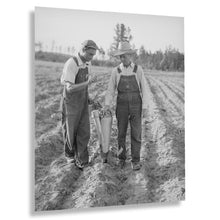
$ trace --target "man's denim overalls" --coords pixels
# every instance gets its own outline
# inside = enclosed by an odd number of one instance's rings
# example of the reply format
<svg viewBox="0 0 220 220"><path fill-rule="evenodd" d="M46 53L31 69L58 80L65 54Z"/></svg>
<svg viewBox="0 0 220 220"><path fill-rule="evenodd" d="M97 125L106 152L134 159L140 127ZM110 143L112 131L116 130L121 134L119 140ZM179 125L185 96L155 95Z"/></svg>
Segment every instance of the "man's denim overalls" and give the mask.
<svg viewBox="0 0 220 220"><path fill-rule="evenodd" d="M64 148L66 157L74 158L85 164L88 163L88 154L87 145L89 141L90 135L90 124L89 120L88 99L88 87L85 88L79 91L68 92L64 86L63 100L62 111L62 125L64 140ZM76 76L75 85L86 81L88 77L88 67L84 68L80 68ZM73 58L78 66L78 61L76 57Z"/></svg>
<svg viewBox="0 0 220 220"><path fill-rule="evenodd" d="M118 86L117 106L116 109L116 116L118 124L118 141L119 153L121 148L123 149L119 157L120 160L126 160L126 147L125 145L128 122L130 122L131 132L131 150L132 162L140 162L141 134L141 123L142 105L142 101L139 88L135 75L130 75L126 76L121 74ZM135 65L133 72L136 73L138 67ZM121 70L118 67L118 73L120 74Z"/></svg>

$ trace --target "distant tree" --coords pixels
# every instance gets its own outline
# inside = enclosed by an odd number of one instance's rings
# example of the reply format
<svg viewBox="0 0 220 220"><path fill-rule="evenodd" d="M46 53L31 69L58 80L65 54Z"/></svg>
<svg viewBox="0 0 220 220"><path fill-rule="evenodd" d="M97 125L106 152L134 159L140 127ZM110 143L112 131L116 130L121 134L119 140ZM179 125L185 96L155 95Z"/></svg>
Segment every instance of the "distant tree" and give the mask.
<svg viewBox="0 0 220 220"><path fill-rule="evenodd" d="M167 47L163 55L159 65L160 67L160 69L167 71L174 71L172 70L184 71L184 54L181 53L177 50L175 49L170 46L168 47Z"/></svg>
<svg viewBox="0 0 220 220"><path fill-rule="evenodd" d="M155 55L151 53L151 51L148 52L144 47L143 45L142 45L139 50L138 63L142 65L143 67L151 69L153 68L153 60L155 59L154 57Z"/></svg>
<svg viewBox="0 0 220 220"><path fill-rule="evenodd" d="M130 42L133 38L133 36L131 34L131 30L128 26L127 28L123 23L120 24L118 23L115 28L114 31L115 31L115 35L113 36L113 40L114 40L112 44L111 43L110 52L111 55L112 51L117 50L119 45L119 42L126 41Z"/></svg>
<svg viewBox="0 0 220 220"><path fill-rule="evenodd" d="M43 45L43 43L41 42L39 42L39 51L42 51Z"/></svg>
<svg viewBox="0 0 220 220"><path fill-rule="evenodd" d="M44 44L40 41L36 43L35 44L35 50L38 51L42 51L43 45Z"/></svg>
<svg viewBox="0 0 220 220"><path fill-rule="evenodd" d="M59 49L59 53L62 53L62 46L60 44Z"/></svg>
<svg viewBox="0 0 220 220"><path fill-rule="evenodd" d="M104 60L105 52L103 48L101 46L98 51L99 55L101 56L102 60Z"/></svg>
<svg viewBox="0 0 220 220"><path fill-rule="evenodd" d="M139 50L139 60L141 63L145 63L146 61L146 51L143 45L142 45Z"/></svg>
<svg viewBox="0 0 220 220"><path fill-rule="evenodd" d="M74 46L72 46L71 49L71 53L74 54L75 50Z"/></svg>
<svg viewBox="0 0 220 220"><path fill-rule="evenodd" d="M103 48L101 46L99 49L99 53L101 54L105 54L105 52Z"/></svg>
<svg viewBox="0 0 220 220"><path fill-rule="evenodd" d="M69 55L71 50L69 45L67 48L67 52Z"/></svg>
<svg viewBox="0 0 220 220"><path fill-rule="evenodd" d="M51 52L56 52L54 51L55 49L55 41L53 39L51 46Z"/></svg>

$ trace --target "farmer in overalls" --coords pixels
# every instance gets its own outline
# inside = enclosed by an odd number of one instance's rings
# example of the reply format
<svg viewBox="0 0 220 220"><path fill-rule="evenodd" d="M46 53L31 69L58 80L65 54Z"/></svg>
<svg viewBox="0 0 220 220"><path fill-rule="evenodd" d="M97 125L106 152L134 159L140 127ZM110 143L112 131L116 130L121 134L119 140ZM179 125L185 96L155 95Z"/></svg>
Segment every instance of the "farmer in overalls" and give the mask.
<svg viewBox="0 0 220 220"><path fill-rule="evenodd" d="M95 54L98 48L95 42L91 40L88 40L83 43L81 52L77 56L69 58L65 64L63 69L63 73L61 77L61 82L64 86L63 94L62 111L62 126L64 141L64 152L68 162L75 163L79 168L83 168L89 161L88 151L87 147L90 137L90 124L89 119L88 100L88 84L90 80L91 74L91 64L90 62Z"/></svg>
<svg viewBox="0 0 220 220"><path fill-rule="evenodd" d="M130 121L131 133L131 148L132 166L133 170L139 170L141 167L140 160L141 138L141 133L142 129L141 126L142 116L146 117L147 115L148 89L145 77L142 68L138 66L132 62L132 55L137 51L132 49L131 50L131 45L127 42L120 42L118 50L114 52L113 56L119 56L121 63L120 65L113 69L106 94L105 101L105 109L111 108L112 100L115 92L117 89L117 99L116 114L118 130L118 149L119 165L122 169L124 167L126 158L126 144L125 146L128 123Z"/></svg>

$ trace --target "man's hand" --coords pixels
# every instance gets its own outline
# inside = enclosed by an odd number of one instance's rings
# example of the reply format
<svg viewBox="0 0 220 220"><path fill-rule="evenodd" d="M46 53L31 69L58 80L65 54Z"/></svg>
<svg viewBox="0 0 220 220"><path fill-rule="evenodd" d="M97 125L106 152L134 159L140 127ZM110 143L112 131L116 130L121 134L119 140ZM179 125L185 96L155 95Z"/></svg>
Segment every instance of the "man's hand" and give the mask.
<svg viewBox="0 0 220 220"><path fill-rule="evenodd" d="M102 107L102 106L99 101L94 101L93 105L94 109L101 109Z"/></svg>
<svg viewBox="0 0 220 220"><path fill-rule="evenodd" d="M93 76L89 75L88 78L88 83L91 84L97 81L97 76Z"/></svg>

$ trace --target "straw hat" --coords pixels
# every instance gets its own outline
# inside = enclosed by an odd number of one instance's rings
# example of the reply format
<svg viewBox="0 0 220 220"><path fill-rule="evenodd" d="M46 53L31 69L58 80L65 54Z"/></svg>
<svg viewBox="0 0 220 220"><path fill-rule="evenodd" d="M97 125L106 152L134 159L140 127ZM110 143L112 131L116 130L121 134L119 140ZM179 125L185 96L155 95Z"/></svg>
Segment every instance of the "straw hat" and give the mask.
<svg viewBox="0 0 220 220"><path fill-rule="evenodd" d="M112 55L115 56L119 56L123 54L131 54L136 53L137 50L135 48L135 50L131 48L131 46L129 42L125 41L126 42L120 42L119 45L118 50L114 51Z"/></svg>

